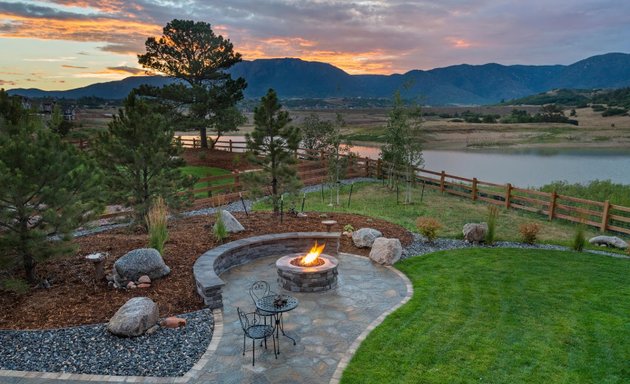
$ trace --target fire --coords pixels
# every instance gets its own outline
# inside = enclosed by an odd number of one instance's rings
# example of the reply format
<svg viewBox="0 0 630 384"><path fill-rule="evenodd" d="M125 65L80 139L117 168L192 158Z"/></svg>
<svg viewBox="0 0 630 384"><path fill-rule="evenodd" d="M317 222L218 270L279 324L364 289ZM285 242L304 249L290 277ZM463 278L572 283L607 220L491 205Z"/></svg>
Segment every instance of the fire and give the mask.
<svg viewBox="0 0 630 384"><path fill-rule="evenodd" d="M316 241L314 246L310 249L309 253L301 259L301 263L300 264L308 266L308 265L312 265L323 251L326 245L327 244L318 245L317 241Z"/></svg>

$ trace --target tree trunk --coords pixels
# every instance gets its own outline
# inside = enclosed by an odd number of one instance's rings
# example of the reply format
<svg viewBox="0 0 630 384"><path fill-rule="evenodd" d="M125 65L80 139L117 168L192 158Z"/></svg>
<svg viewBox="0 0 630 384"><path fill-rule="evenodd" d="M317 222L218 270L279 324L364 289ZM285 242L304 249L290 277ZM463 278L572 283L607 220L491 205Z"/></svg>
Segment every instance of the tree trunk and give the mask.
<svg viewBox="0 0 630 384"><path fill-rule="evenodd" d="M277 185L277 178L273 175L272 182L272 195L273 207L274 213L279 213L279 209Z"/></svg>
<svg viewBox="0 0 630 384"><path fill-rule="evenodd" d="M199 128L200 136L201 148L208 148L207 131L206 127L204 126Z"/></svg>
<svg viewBox="0 0 630 384"><path fill-rule="evenodd" d="M36 283L35 268L35 261L31 254L28 250L28 219L23 217L20 221L20 232L18 250L19 253L22 257L22 261L26 276L29 283Z"/></svg>

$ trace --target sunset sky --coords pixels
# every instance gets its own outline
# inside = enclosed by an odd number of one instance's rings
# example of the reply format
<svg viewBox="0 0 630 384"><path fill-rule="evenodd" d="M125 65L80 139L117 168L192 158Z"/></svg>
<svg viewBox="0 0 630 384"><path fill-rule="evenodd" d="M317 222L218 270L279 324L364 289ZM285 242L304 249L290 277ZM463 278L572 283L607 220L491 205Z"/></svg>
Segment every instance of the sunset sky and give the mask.
<svg viewBox="0 0 630 384"><path fill-rule="evenodd" d="M329 62L350 73L403 73L412 69L428 69L463 63L478 64L493 62L504 64L569 64L590 56L610 52L630 52L630 2L626 0L471 0L410 1L246 0L213 1L137 0L128 1L107 0L0 1L0 88L34 87L45 89L67 89L144 73L137 63L137 53L143 53L146 37L160 35L162 27L173 18L210 22L215 32L230 38L236 49L247 60L277 57L297 57L308 60Z"/></svg>

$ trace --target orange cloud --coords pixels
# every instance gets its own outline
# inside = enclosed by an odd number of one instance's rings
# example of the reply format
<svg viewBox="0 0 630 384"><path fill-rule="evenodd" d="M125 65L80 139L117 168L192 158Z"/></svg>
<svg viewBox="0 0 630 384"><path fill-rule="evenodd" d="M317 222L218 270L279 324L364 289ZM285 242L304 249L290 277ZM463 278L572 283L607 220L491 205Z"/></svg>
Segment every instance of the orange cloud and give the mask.
<svg viewBox="0 0 630 384"><path fill-rule="evenodd" d="M470 48L473 44L463 39L460 39L452 37L449 37L445 39L455 48Z"/></svg>

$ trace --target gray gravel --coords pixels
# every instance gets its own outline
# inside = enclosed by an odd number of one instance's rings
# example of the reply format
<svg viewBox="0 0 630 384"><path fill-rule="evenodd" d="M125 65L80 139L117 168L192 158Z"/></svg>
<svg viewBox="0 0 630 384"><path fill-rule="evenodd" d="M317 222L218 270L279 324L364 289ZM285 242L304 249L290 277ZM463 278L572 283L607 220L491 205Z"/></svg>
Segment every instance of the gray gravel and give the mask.
<svg viewBox="0 0 630 384"><path fill-rule="evenodd" d="M123 338L111 335L106 329L106 324L99 324L60 329L39 331L0 331L0 369L28 371L115 375L171 377L184 375L201 357L206 350L211 340L214 326L212 312L209 308L179 316L187 319L187 326L177 329L160 328L155 334L131 338Z"/></svg>
<svg viewBox="0 0 630 384"><path fill-rule="evenodd" d="M419 256L438 251L445 250L477 247L480 248L509 248L532 249L563 250L571 250L570 248L562 246L547 244L529 244L514 242L507 242L503 241L497 242L493 245L474 245L463 240L440 238L429 244L424 237L418 234L412 232L413 238L413 242L408 246L403 249L401 258L406 258L415 256ZM596 250L585 250L584 252L620 258L630 258L627 256L609 252Z"/></svg>

